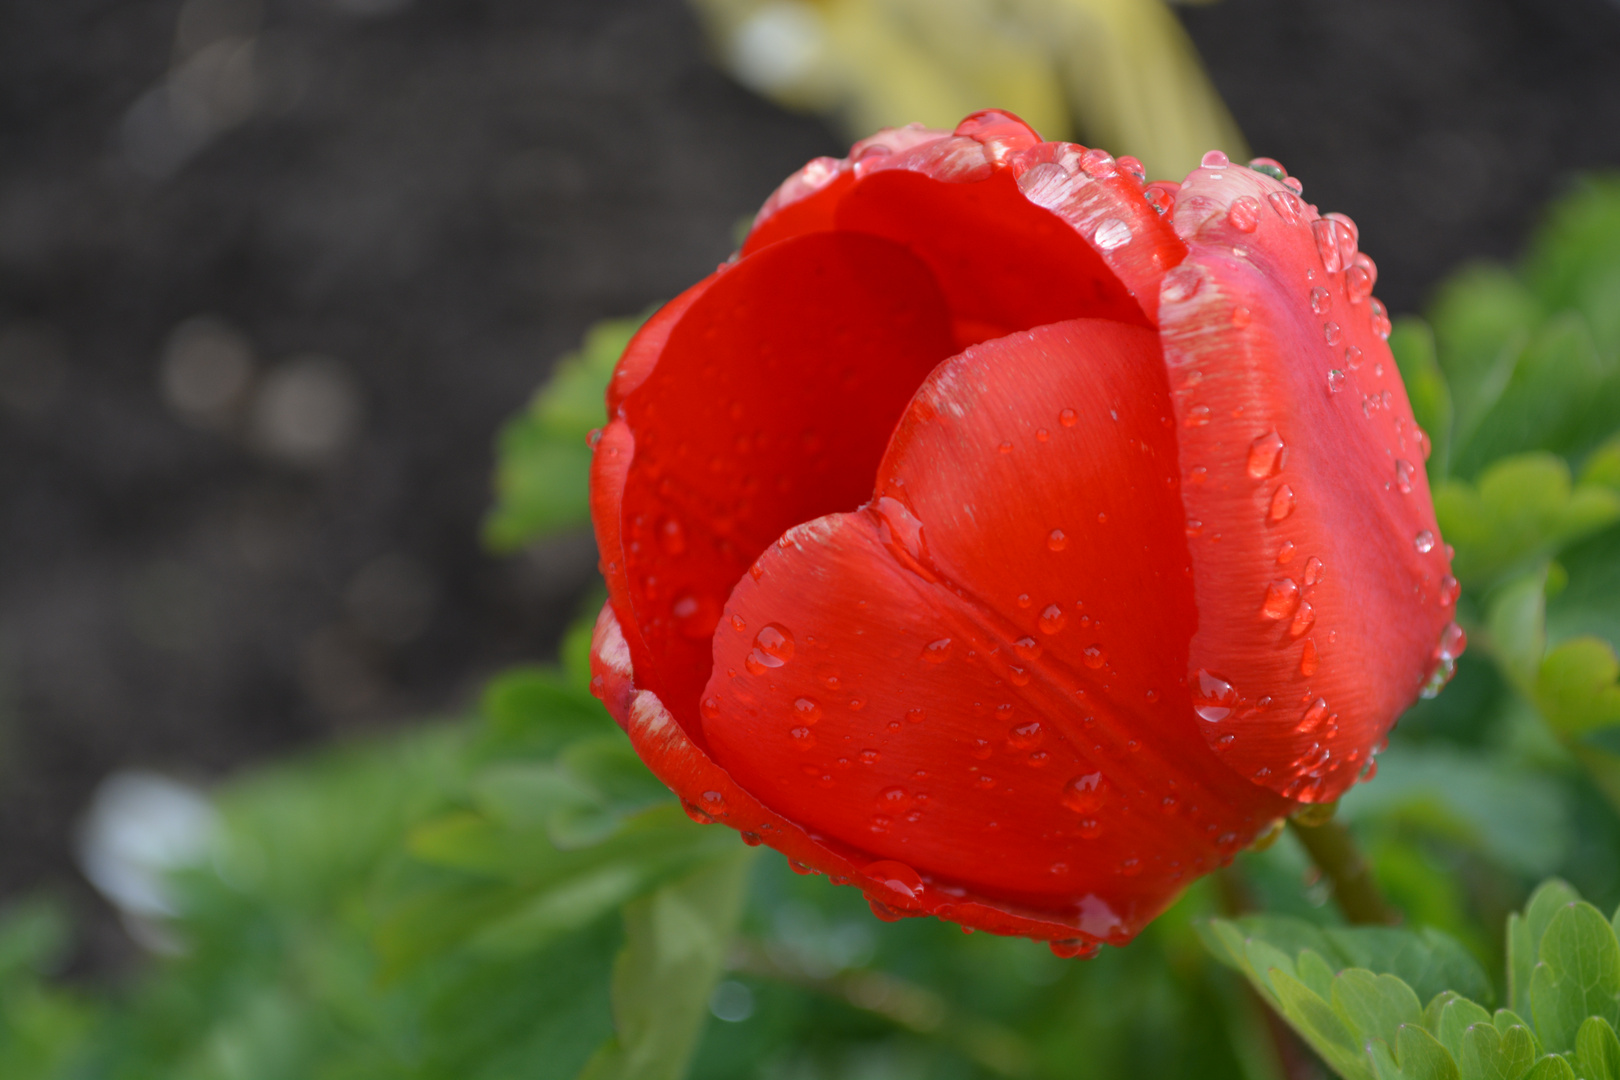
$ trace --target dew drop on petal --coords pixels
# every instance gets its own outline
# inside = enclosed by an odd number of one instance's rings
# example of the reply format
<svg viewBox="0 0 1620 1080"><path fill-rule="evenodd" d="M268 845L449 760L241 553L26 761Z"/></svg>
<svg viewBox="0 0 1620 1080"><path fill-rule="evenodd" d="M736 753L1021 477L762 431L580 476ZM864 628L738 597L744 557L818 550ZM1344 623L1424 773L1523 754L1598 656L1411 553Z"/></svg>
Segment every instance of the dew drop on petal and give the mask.
<svg viewBox="0 0 1620 1080"><path fill-rule="evenodd" d="M1337 232L1338 226L1336 222L1325 218L1312 222L1311 226L1320 259L1325 270L1330 273L1335 273L1343 268L1338 243Z"/></svg>
<svg viewBox="0 0 1620 1080"><path fill-rule="evenodd" d="M1106 663L1106 655L1100 644L1093 644L1084 649L1082 653L1082 661L1089 669L1099 669Z"/></svg>
<svg viewBox="0 0 1620 1080"><path fill-rule="evenodd" d="M1074 409L1070 408L1065 408L1059 412L1059 421L1062 426L1067 427L1072 427L1077 423L1078 415Z"/></svg>
<svg viewBox="0 0 1620 1080"><path fill-rule="evenodd" d="M1285 540L1279 547L1276 556L1276 562L1280 565L1287 564L1293 558L1295 551L1295 545L1293 541L1289 540Z"/></svg>
<svg viewBox="0 0 1620 1080"><path fill-rule="evenodd" d="M1296 207L1296 199L1288 192L1274 191L1268 194L1267 199L1279 217L1289 226L1297 225L1300 219L1300 215Z"/></svg>
<svg viewBox="0 0 1620 1080"><path fill-rule="evenodd" d="M1292 578L1281 578L1273 581L1268 585L1262 607L1262 613L1269 619L1280 620L1293 615L1299 603L1299 587Z"/></svg>
<svg viewBox="0 0 1620 1080"><path fill-rule="evenodd" d="M1433 550L1435 543L1435 538L1433 534L1430 530L1425 529L1418 532L1414 538L1414 545L1417 551L1425 554Z"/></svg>
<svg viewBox="0 0 1620 1080"><path fill-rule="evenodd" d="M1093 235L1094 243L1104 251L1112 251L1130 242L1132 235L1129 225L1123 220L1116 218L1110 218L1101 223Z"/></svg>
<svg viewBox="0 0 1620 1080"><path fill-rule="evenodd" d="M1318 286L1312 288L1309 295L1313 313L1320 315L1325 313L1331 307L1331 294L1324 288Z"/></svg>
<svg viewBox="0 0 1620 1080"><path fill-rule="evenodd" d="M1412 489L1412 481L1413 469L1412 465L1403 459L1397 459L1395 464L1396 486L1398 491L1403 494L1409 494Z"/></svg>
<svg viewBox="0 0 1620 1080"><path fill-rule="evenodd" d="M703 717L710 720L717 719L720 714L720 703L717 697L710 696L703 699L700 705L700 711Z"/></svg>
<svg viewBox="0 0 1620 1080"><path fill-rule="evenodd" d="M1309 631L1314 624L1315 620L1314 608L1309 600L1302 600L1290 623L1288 633L1291 638L1297 639Z"/></svg>
<svg viewBox="0 0 1620 1080"><path fill-rule="evenodd" d="M1185 426L1191 428L1205 426L1210 422L1210 410L1208 406L1196 405L1189 409L1184 422Z"/></svg>
<svg viewBox="0 0 1620 1080"><path fill-rule="evenodd" d="M1307 561L1304 568L1303 581L1307 587L1316 585L1322 578L1324 571L1324 565L1319 558L1312 556Z"/></svg>
<svg viewBox="0 0 1620 1080"><path fill-rule="evenodd" d="M1260 202L1251 196L1242 196L1233 201L1227 210L1226 221L1236 230L1246 233L1253 233L1258 226L1260 211Z"/></svg>
<svg viewBox="0 0 1620 1080"><path fill-rule="evenodd" d="M937 664L942 663L949 659L952 651L952 639L947 637L935 640L925 645L921 655L926 662Z"/></svg>
<svg viewBox="0 0 1620 1080"><path fill-rule="evenodd" d="M1247 467L1249 476L1254 479L1265 479L1276 475L1282 469L1285 448L1284 443L1278 432L1274 429L1266 434L1258 437L1251 444L1248 452Z"/></svg>
<svg viewBox="0 0 1620 1080"><path fill-rule="evenodd" d="M1034 660L1041 655L1042 649L1039 643L1033 637L1025 636L1015 641L1013 647L1018 656L1026 660Z"/></svg>
<svg viewBox="0 0 1620 1080"><path fill-rule="evenodd" d="M1345 364L1348 369L1352 371L1360 369L1363 357L1363 351L1357 346L1352 345L1346 348L1344 356Z"/></svg>
<svg viewBox="0 0 1620 1080"><path fill-rule="evenodd" d="M1068 541L1065 533L1060 529L1053 529L1048 536L1047 543L1048 549L1054 552L1059 552L1065 549Z"/></svg>
<svg viewBox="0 0 1620 1080"><path fill-rule="evenodd" d="M1101 772L1093 772L1072 778L1066 785L1060 797L1064 806L1078 814L1087 815L1094 814L1103 806L1106 786Z"/></svg>
<svg viewBox="0 0 1620 1080"><path fill-rule="evenodd" d="M1325 699L1318 697L1306 708L1296 728L1297 732L1303 734L1312 734L1321 730L1327 721L1329 714L1329 707Z"/></svg>
<svg viewBox="0 0 1620 1080"><path fill-rule="evenodd" d="M745 660L745 665L751 673L758 675L768 670L782 667L793 657L795 648L792 633L777 624L768 624L756 634L753 648Z"/></svg>
<svg viewBox="0 0 1620 1080"><path fill-rule="evenodd" d="M1343 370L1334 368L1328 372L1327 381L1329 389L1331 393L1336 393L1340 392L1344 389L1347 377Z"/></svg>
<svg viewBox="0 0 1620 1080"><path fill-rule="evenodd" d="M926 715L925 710L918 708L912 708L907 710L905 717L907 721L914 724L921 723L926 719Z"/></svg>
<svg viewBox="0 0 1620 1080"><path fill-rule="evenodd" d="M1307 639L1304 644L1299 667L1301 675L1307 677L1314 676L1318 668L1318 653L1313 639Z"/></svg>
<svg viewBox="0 0 1620 1080"><path fill-rule="evenodd" d="M1448 574L1442 577L1439 588L1439 599L1442 606L1450 606L1454 604L1460 594L1460 584L1454 575Z"/></svg>
<svg viewBox="0 0 1620 1080"><path fill-rule="evenodd" d="M1066 625L1067 616L1057 604L1047 606L1041 613L1038 620L1039 629L1044 633L1049 635L1056 634Z"/></svg>
<svg viewBox="0 0 1620 1080"><path fill-rule="evenodd" d="M1031 749L1039 745L1044 737L1044 732L1038 720L1010 728L1008 736L1008 745L1015 750Z"/></svg>
<svg viewBox="0 0 1620 1080"><path fill-rule="evenodd" d="M1219 150L1210 150L1203 155L1201 162L1201 167L1216 169L1226 169L1230 163L1228 155Z"/></svg>
<svg viewBox="0 0 1620 1080"><path fill-rule="evenodd" d="M1103 832L1101 823L1097 820L1092 818L1086 818L1079 821L1077 825L1077 831L1083 839L1097 839Z"/></svg>
<svg viewBox="0 0 1620 1080"><path fill-rule="evenodd" d="M1192 698L1196 715L1207 722L1216 723L1228 718L1238 702L1238 695L1233 686L1222 677L1201 668L1191 680Z"/></svg>
<svg viewBox="0 0 1620 1080"><path fill-rule="evenodd" d="M1279 486L1274 494L1269 507L1268 520L1274 523L1281 522L1291 514L1295 506L1295 497L1290 487L1286 484Z"/></svg>
<svg viewBox="0 0 1620 1080"><path fill-rule="evenodd" d="M1372 316L1372 325L1375 333L1382 339L1387 340L1392 331L1392 325L1386 309L1381 302L1375 298L1371 300Z"/></svg>
<svg viewBox="0 0 1620 1080"><path fill-rule="evenodd" d="M794 705L794 718L803 725L813 725L821 719L822 713L820 705L812 698L802 697L795 700Z"/></svg>
<svg viewBox="0 0 1620 1080"><path fill-rule="evenodd" d="M1329 346L1337 346L1342 339L1342 332L1337 322L1329 321L1323 324L1324 339Z"/></svg>

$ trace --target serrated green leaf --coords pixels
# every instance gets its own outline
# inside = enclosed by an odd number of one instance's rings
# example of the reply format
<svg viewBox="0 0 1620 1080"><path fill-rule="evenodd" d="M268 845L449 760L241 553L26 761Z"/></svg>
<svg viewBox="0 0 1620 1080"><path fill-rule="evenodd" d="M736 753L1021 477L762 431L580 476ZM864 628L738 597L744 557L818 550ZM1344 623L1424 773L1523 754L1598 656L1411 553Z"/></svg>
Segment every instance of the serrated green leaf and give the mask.
<svg viewBox="0 0 1620 1080"><path fill-rule="evenodd" d="M1520 1017L1532 1015L1529 993L1531 974L1539 959L1540 942L1548 924L1557 912L1581 899L1575 890L1561 879L1553 878L1544 882L1532 893L1523 914L1509 914L1507 932L1507 972L1509 1005L1517 1015L1512 1022L1525 1023Z"/></svg>
<svg viewBox="0 0 1620 1080"><path fill-rule="evenodd" d="M1349 928L1328 928L1324 932L1345 964L1395 976L1408 985L1421 1002L1445 990L1452 990L1472 1000L1488 1003L1495 997L1490 981L1471 954L1456 940L1431 927L1417 931L1380 927L1353 927Z"/></svg>
<svg viewBox="0 0 1620 1080"><path fill-rule="evenodd" d="M1568 738L1579 738L1620 722L1620 661L1610 643L1594 637L1580 637L1563 643L1552 650L1541 663L1533 692L1537 706L1556 731Z"/></svg>
<svg viewBox="0 0 1620 1080"><path fill-rule="evenodd" d="M579 1080L681 1080L707 1017L709 996L718 978L741 913L750 859L742 855L716 862L629 905L625 912L626 942L613 970L613 1011L616 1033L581 1072Z"/></svg>
<svg viewBox="0 0 1620 1080"><path fill-rule="evenodd" d="M1458 1066L1447 1049L1418 1023L1407 1023L1399 1028L1395 1045L1400 1077L1404 1080L1459 1080Z"/></svg>
<svg viewBox="0 0 1620 1080"><path fill-rule="evenodd" d="M1402 980L1390 975L1376 975L1364 969L1351 968L1340 972L1335 978L1332 989L1331 1003L1335 1011L1363 1039L1376 1038L1395 1048L1398 1029L1403 1025L1421 1026L1422 1008L1416 995Z"/></svg>
<svg viewBox="0 0 1620 1080"><path fill-rule="evenodd" d="M1581 1025L1575 1040L1575 1068L1581 1080L1620 1080L1620 1040L1610 1022L1600 1017L1591 1016Z"/></svg>
<svg viewBox="0 0 1620 1080"><path fill-rule="evenodd" d="M1610 922L1588 903L1576 902L1563 907L1551 918L1541 939L1537 964L1531 973L1530 988L1531 1009L1539 1039L1547 1049L1558 1052L1573 1050L1578 1029L1587 1017L1598 1016L1613 1024L1620 1020L1620 943Z"/></svg>
<svg viewBox="0 0 1620 1080"><path fill-rule="evenodd" d="M1436 1002L1447 999L1431 1021L1429 1009L1425 1009L1425 1025L1454 1058L1461 1056L1464 1039L1468 1029L1476 1025L1483 1025L1495 1033L1490 1014L1485 1008L1465 998L1452 994L1437 996Z"/></svg>
<svg viewBox="0 0 1620 1080"><path fill-rule="evenodd" d="M1279 1002L1279 1011L1322 1058L1345 1080L1377 1080L1376 1074L1362 1042L1334 1008L1303 984L1280 969L1274 969L1268 973Z"/></svg>
<svg viewBox="0 0 1620 1080"><path fill-rule="evenodd" d="M1576 1074L1567 1059L1557 1054L1549 1054L1537 1060L1522 1080L1577 1080Z"/></svg>
<svg viewBox="0 0 1620 1080"><path fill-rule="evenodd" d="M1272 971L1280 971L1291 978L1295 977L1295 966L1293 958L1266 941L1258 938L1249 938L1244 942L1245 962L1249 970L1254 971L1264 983L1271 985L1275 993L1275 988L1272 982Z"/></svg>
<svg viewBox="0 0 1620 1080"><path fill-rule="evenodd" d="M1299 954L1296 963L1296 976L1314 992L1326 1000L1331 997L1334 978L1336 974L1335 968L1325 959L1314 950L1306 949Z"/></svg>
<svg viewBox="0 0 1620 1080"><path fill-rule="evenodd" d="M1435 510L1444 536L1456 549L1453 570L1465 583L1484 584L1518 565L1549 556L1561 547L1620 520L1620 493L1598 484L1573 485L1566 461L1547 452L1532 452L1497 461L1481 473L1476 486L1460 480L1445 480L1434 489Z"/></svg>
<svg viewBox="0 0 1620 1080"><path fill-rule="evenodd" d="M1466 1080L1518 1080L1531 1066L1540 1050L1527 1027L1517 1023L1501 1031L1489 1023L1480 1023L1470 1027L1464 1032L1457 1060L1460 1072Z"/></svg>
<svg viewBox="0 0 1620 1080"><path fill-rule="evenodd" d="M1428 465L1430 476L1438 478L1448 474L1452 420L1452 400L1447 380L1437 361L1435 338L1432 330L1424 320L1410 315L1396 320L1388 340L1406 387L1416 422L1430 436L1432 452Z"/></svg>
<svg viewBox="0 0 1620 1080"><path fill-rule="evenodd" d="M604 393L619 356L646 316L601 321L588 329L580 351L559 359L549 380L536 394L527 409L504 425L497 439L497 458L494 482L496 501L484 524L485 542L496 551L512 551L548 533L583 525L589 521L588 478L592 454L586 440L591 430L605 423Z"/></svg>

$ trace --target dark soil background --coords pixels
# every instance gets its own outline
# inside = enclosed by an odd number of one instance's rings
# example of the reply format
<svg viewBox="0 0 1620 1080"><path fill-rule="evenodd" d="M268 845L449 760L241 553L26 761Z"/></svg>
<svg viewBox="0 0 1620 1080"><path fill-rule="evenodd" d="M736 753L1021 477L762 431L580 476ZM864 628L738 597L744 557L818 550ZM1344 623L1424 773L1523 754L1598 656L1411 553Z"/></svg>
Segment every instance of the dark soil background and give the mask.
<svg viewBox="0 0 1620 1080"><path fill-rule="evenodd" d="M731 250L733 227L795 166L844 143L818 121L781 113L712 68L692 19L678 0L262 0L6 0L0 7L0 900L43 884L94 905L73 867L72 828L101 777L137 765L207 781L243 764L354 732L462 707L488 672L518 659L547 657L590 582L594 553L583 536L504 559L480 551L493 434L595 318L638 311L702 276ZM1442 273L1467 257L1512 254L1541 204L1579 169L1620 164L1620 2L1610 0L1230 0L1182 14L1253 146L1303 178L1310 201L1353 215L1382 271L1378 292L1395 312L1415 310ZM106 918L89 962L122 951Z"/></svg>

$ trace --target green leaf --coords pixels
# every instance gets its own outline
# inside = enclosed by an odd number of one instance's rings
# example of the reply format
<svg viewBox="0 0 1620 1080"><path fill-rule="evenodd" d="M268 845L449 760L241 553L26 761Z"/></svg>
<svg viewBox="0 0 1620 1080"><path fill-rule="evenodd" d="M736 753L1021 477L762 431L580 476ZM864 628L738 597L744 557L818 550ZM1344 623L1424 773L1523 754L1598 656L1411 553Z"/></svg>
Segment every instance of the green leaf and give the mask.
<svg viewBox="0 0 1620 1080"><path fill-rule="evenodd" d="M1597 1016L1591 1016L1581 1026L1575 1039L1575 1067L1582 1080L1620 1080L1620 1041L1609 1021Z"/></svg>
<svg viewBox="0 0 1620 1080"><path fill-rule="evenodd" d="M1602 485L1620 491L1620 435L1615 435L1594 451L1586 460L1581 471L1580 478L1582 482Z"/></svg>
<svg viewBox="0 0 1620 1080"><path fill-rule="evenodd" d="M1541 448L1565 452L1583 449L1612 426L1612 414L1607 425L1594 432L1591 411L1594 402L1604 405L1611 365L1599 359L1584 318L1573 312L1563 312L1537 329L1518 356L1508 383L1491 408L1481 416L1470 440L1453 448L1453 466L1458 475L1471 476L1489 462L1510 454Z"/></svg>
<svg viewBox="0 0 1620 1080"><path fill-rule="evenodd" d="M1437 358L1450 387L1455 413L1451 442L1455 447L1465 446L1510 382L1519 354L1542 314L1535 297L1510 273L1502 268L1482 265L1465 269L1443 282L1429 314L1437 345Z"/></svg>
<svg viewBox="0 0 1620 1080"><path fill-rule="evenodd" d="M1279 1010L1306 1041L1340 1076L1350 1080L1376 1080L1374 1069L1364 1050L1364 1042L1346 1023L1340 1013L1298 980L1278 969L1267 973L1274 987Z"/></svg>
<svg viewBox="0 0 1620 1080"><path fill-rule="evenodd" d="M1523 1080L1577 1080L1576 1074L1567 1059L1556 1054L1548 1054L1537 1061L1531 1069L1524 1075Z"/></svg>
<svg viewBox="0 0 1620 1080"><path fill-rule="evenodd" d="M1370 971L1354 968L1340 972L1333 982L1331 1003L1335 1011L1364 1039L1368 1037L1382 1040L1394 1049L1398 1030L1404 1025L1420 1025L1422 1021L1422 1007L1416 995L1402 980L1390 975L1375 975Z"/></svg>
<svg viewBox="0 0 1620 1080"><path fill-rule="evenodd" d="M1451 990L1476 1001L1489 1002L1494 996L1489 979L1471 954L1456 940L1430 927L1416 931L1382 927L1327 928L1323 933L1332 943L1345 964L1395 976L1410 986L1419 1001L1426 1000L1445 990Z"/></svg>
<svg viewBox="0 0 1620 1080"><path fill-rule="evenodd" d="M1488 605L1486 623L1491 650L1505 672L1521 691L1529 691L1535 684L1547 646L1545 625L1547 568L1543 566L1512 580L1495 590Z"/></svg>
<svg viewBox="0 0 1620 1080"><path fill-rule="evenodd" d="M1580 637L1563 643L1551 651L1541 663L1533 694L1538 707L1557 732L1567 737L1579 738L1602 728L1620 723L1620 661L1610 643L1594 637Z"/></svg>
<svg viewBox="0 0 1620 1080"><path fill-rule="evenodd" d="M1470 1026L1464 1033L1457 1059L1462 1076L1470 1080L1516 1080L1528 1071L1540 1050L1528 1028L1520 1024L1511 1025L1502 1032L1487 1022Z"/></svg>
<svg viewBox="0 0 1620 1080"><path fill-rule="evenodd" d="M614 732L616 728L603 707L562 672L552 668L528 666L507 670L491 680L483 694L482 710L493 733L513 749L521 749L538 756L549 757L577 739Z"/></svg>
<svg viewBox="0 0 1620 1080"><path fill-rule="evenodd" d="M537 393L526 410L506 423L498 436L495 478L496 502L484 524L484 542L497 551L512 551L544 535L586 524L589 520L588 478L592 454L586 438L605 422L604 394L616 363L645 316L641 317L600 321L588 330L580 351L559 359L548 382Z"/></svg>
<svg viewBox="0 0 1620 1080"><path fill-rule="evenodd" d="M1465 583L1485 584L1518 564L1549 556L1560 547L1620 520L1620 494L1599 484L1572 485L1569 468L1565 460L1547 452L1531 452L1495 462L1479 476L1477 486L1458 480L1445 480L1433 491L1436 512L1444 537L1457 548L1453 569Z"/></svg>
<svg viewBox="0 0 1620 1080"><path fill-rule="evenodd" d="M1467 1031L1475 1025L1481 1025L1495 1033L1490 1014L1486 1009L1474 1002L1449 991L1436 996L1425 1011L1425 1027L1430 1030L1454 1058L1461 1055Z"/></svg>
<svg viewBox="0 0 1620 1080"><path fill-rule="evenodd" d="M1554 878L1542 883L1532 894L1523 914L1515 913L1509 915L1507 932L1508 986L1508 1005L1520 1016L1532 1015L1529 991L1532 972L1538 961L1541 940L1554 915L1564 908L1579 901L1579 894L1564 881Z"/></svg>
<svg viewBox="0 0 1620 1080"><path fill-rule="evenodd" d="M1446 1048L1420 1025L1408 1023L1399 1028L1395 1045L1400 1077L1404 1080L1459 1080L1458 1066Z"/></svg>
<svg viewBox="0 0 1620 1080"><path fill-rule="evenodd" d="M1416 422L1430 436L1432 451L1429 467L1431 477L1444 477L1448 471L1453 410L1449 385L1437 361L1435 338L1432 330L1424 320L1413 316L1396 319L1389 341L1408 393Z"/></svg>
<svg viewBox="0 0 1620 1080"><path fill-rule="evenodd" d="M1573 1050L1577 1031L1587 1017L1600 1016L1612 1025L1620 1020L1620 944L1611 923L1589 904L1577 901L1560 909L1548 923L1539 947L1539 962L1531 973L1530 990L1531 1009L1539 1039L1551 1051Z"/></svg>
<svg viewBox="0 0 1620 1080"><path fill-rule="evenodd" d="M679 1080L684 1074L708 1013L709 996L718 978L739 919L751 860L744 854L718 861L633 903L625 909L626 943L614 967L613 990L614 1038L604 1045L580 1074L581 1080Z"/></svg>
<svg viewBox="0 0 1620 1080"><path fill-rule="evenodd" d="M1590 322L1600 347L1608 356L1620 355L1620 178L1612 175L1581 177L1573 193L1550 206L1545 225L1538 231L1526 263L1526 279L1546 310L1574 309L1582 313Z"/></svg>

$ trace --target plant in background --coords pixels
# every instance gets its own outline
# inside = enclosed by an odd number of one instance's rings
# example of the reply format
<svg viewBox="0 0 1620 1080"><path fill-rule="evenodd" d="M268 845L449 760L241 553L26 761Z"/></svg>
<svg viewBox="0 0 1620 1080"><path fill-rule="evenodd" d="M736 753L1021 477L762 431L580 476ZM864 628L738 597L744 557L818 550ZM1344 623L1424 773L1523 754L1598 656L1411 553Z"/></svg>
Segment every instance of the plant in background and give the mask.
<svg viewBox="0 0 1620 1080"><path fill-rule="evenodd" d="M1429 439L1412 419L1353 223L1318 213L1273 161L1238 167L1215 151L1181 184L1146 184L1137 162L1040 138L1014 117L977 113L949 133L906 127L857 143L846 160L812 162L768 200L737 258L654 315L630 343L608 388L609 423L596 443L592 509L609 595L594 643L598 691L645 761L701 821L718 820L867 895L883 918L929 913L972 927L1047 940L1068 954L1128 941L1185 887L1302 805L1332 803L1366 772L1400 711L1447 679L1463 643L1452 617L1457 591L1421 470Z"/></svg>

